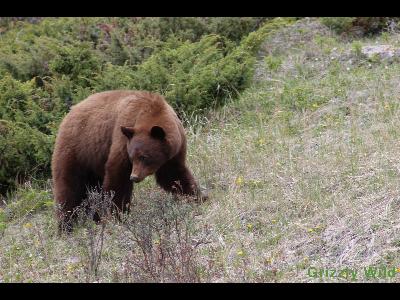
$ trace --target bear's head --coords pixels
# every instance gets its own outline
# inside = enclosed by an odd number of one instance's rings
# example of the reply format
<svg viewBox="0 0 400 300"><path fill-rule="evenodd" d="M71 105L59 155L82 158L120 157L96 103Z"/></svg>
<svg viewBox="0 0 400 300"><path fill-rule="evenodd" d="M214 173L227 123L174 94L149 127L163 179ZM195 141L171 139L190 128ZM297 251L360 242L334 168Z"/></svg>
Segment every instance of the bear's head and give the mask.
<svg viewBox="0 0 400 300"><path fill-rule="evenodd" d="M159 126L153 126L149 129L129 127L121 126L121 130L127 139L127 153L132 165L132 171L130 177L131 181L138 183L148 176L154 174L169 158L169 146L166 138L166 134L163 128Z"/></svg>

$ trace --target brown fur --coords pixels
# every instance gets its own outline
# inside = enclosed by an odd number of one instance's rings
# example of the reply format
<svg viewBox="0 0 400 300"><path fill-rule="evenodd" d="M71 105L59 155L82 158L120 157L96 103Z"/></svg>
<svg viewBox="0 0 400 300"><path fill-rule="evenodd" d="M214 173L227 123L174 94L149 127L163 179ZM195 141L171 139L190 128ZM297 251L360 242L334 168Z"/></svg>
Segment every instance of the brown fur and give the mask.
<svg viewBox="0 0 400 300"><path fill-rule="evenodd" d="M154 173L156 177L157 183L167 191L191 195L199 195L197 185L191 173L185 164L186 156L186 139L183 126L174 111L160 95L141 91L109 91L92 95L80 103L74 106L61 123L55 145L52 161L52 170L55 200L60 208L57 215L59 220L60 228L72 230L71 215L72 211L79 205L86 196L87 189L91 187L102 187L104 191L115 191L114 202L119 211L127 211L131 199L132 189L131 177L137 182Z"/></svg>

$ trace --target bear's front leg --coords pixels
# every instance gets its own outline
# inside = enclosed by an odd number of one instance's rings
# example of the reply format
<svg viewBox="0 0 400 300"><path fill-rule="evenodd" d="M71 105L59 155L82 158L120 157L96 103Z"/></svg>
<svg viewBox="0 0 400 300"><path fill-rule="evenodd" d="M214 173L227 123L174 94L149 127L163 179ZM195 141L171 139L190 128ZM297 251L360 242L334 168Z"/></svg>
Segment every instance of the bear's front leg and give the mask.
<svg viewBox="0 0 400 300"><path fill-rule="evenodd" d="M158 185L162 187L166 192L176 193L185 195L194 196L199 200L204 200L208 197L202 194L192 174L188 168L183 164L177 161L169 161L157 170L155 175Z"/></svg>
<svg viewBox="0 0 400 300"><path fill-rule="evenodd" d="M103 192L114 192L113 202L118 212L118 217L120 213L129 212L129 205L131 200L132 192L132 183L129 178L130 170L129 162L123 159L122 160L120 155L116 155L114 156L110 156L106 163L104 180L103 181Z"/></svg>

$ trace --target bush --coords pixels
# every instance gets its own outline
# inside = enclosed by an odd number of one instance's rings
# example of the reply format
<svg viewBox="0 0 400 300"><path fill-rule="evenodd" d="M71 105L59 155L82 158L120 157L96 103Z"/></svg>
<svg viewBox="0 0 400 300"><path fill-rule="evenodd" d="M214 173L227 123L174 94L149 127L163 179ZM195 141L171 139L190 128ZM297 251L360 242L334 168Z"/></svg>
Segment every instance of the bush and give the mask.
<svg viewBox="0 0 400 300"><path fill-rule="evenodd" d="M39 210L48 208L53 206L53 201L51 192L47 189L37 188L33 187L30 183L24 185L19 187L12 195L12 199L3 212L3 222L7 222L24 217ZM1 223L1 216L0 221Z"/></svg>
<svg viewBox="0 0 400 300"><path fill-rule="evenodd" d="M36 175L41 176L50 176L50 163L52 150L54 142L54 136L45 134L36 129L29 126L24 123L0 120L0 192L4 193L11 188L14 188L18 182L22 182L28 178Z"/></svg>
<svg viewBox="0 0 400 300"><path fill-rule="evenodd" d="M255 31L266 21L272 18L262 17L255 18L253 17L221 17L219 18L206 18L209 23L210 31L217 34L222 36L232 41L239 43L243 37L245 37L251 32Z"/></svg>
<svg viewBox="0 0 400 300"><path fill-rule="evenodd" d="M194 43L186 42L176 49L172 48L162 50L151 57L138 68L136 75L139 80L137 80L138 88L143 89L160 92L166 96L170 103L180 110L186 111L188 113L218 104L225 99L226 93L233 90L230 85L235 86L234 78L235 72L243 74L242 69L239 63L227 57L227 53L230 52L233 46L229 41L217 35L207 35L198 42ZM236 86L239 90L242 87Z"/></svg>
<svg viewBox="0 0 400 300"><path fill-rule="evenodd" d="M17 122L36 129L44 133L49 134L51 131L49 124L54 121L59 119L63 114L66 108L58 102L57 99L52 99L48 92L42 89L37 87L36 79L24 82L13 79L9 74L5 74L3 78L0 81L0 119Z"/></svg>
<svg viewBox="0 0 400 300"><path fill-rule="evenodd" d="M363 35L367 35L374 34L378 33L387 27L390 21L399 18L381 17L324 17L320 19L322 23L333 30L339 34L356 35L354 34Z"/></svg>
<svg viewBox="0 0 400 300"><path fill-rule="evenodd" d="M135 70L128 65L118 66L107 64L102 72L97 75L95 89L96 91L125 88L154 91L165 95L170 103L178 109L189 113L194 112L199 113L202 109L222 103L229 92L232 93L234 88L238 89L242 88L235 77L241 77L246 76L247 61L245 57L238 59L228 55L234 47L231 41L217 35L206 35L200 41L195 43L178 41L170 41L164 48L153 55Z"/></svg>
<svg viewBox="0 0 400 300"><path fill-rule="evenodd" d="M248 86L252 77L255 58L255 54L260 44L270 32L287 24L292 20L279 19L267 22L264 26L241 41L237 47L231 40L219 35L213 34L203 36L200 41L194 43L173 38L167 40L163 48L155 53L135 70L128 66L118 67L108 64L104 73L98 75L98 82L95 89L99 91L103 89L127 87L128 88L150 90L165 95L169 102L179 111L188 114L198 114L207 109L220 106Z"/></svg>
<svg viewBox="0 0 400 300"><path fill-rule="evenodd" d="M353 22L355 19L355 17L324 17L322 18L321 19L321 23L338 33L348 32L353 26Z"/></svg>
<svg viewBox="0 0 400 300"><path fill-rule="evenodd" d="M277 57L272 55L268 55L264 57L264 61L267 68L272 71L277 71L280 67L282 64L282 59L281 57Z"/></svg>
<svg viewBox="0 0 400 300"><path fill-rule="evenodd" d="M94 73L98 72L100 68L100 59L93 54L88 43L80 43L75 45L65 46L59 49L58 54L50 63L49 68L56 77L64 75L71 79L74 84L83 87L91 86L90 85L91 78Z"/></svg>
<svg viewBox="0 0 400 300"><path fill-rule="evenodd" d="M14 187L17 182L24 180L27 176L42 175L49 175L50 160L54 139L54 127L57 126L57 121L61 115L61 109L52 101L48 98L48 94L44 91L35 87L35 80L29 81L23 83L14 79L7 73L0 81L0 192L4 194L10 187Z"/></svg>
<svg viewBox="0 0 400 300"><path fill-rule="evenodd" d="M38 37L34 37L34 42L28 39L28 34L24 38L17 41L11 39L7 42L0 46L0 67L12 74L14 78L25 81L37 76L43 77L51 75L48 66L49 62L56 54L57 40L44 36Z"/></svg>
<svg viewBox="0 0 400 300"><path fill-rule="evenodd" d="M160 193L152 193L146 201L136 203L132 208L131 217L124 219L122 224L127 230L125 237L127 246L126 280L133 282L200 282L200 271L205 267L199 259L198 254L199 248L209 242L208 232L202 232L195 229L192 222L196 211L193 205L186 203L187 199L182 199L178 202L171 196Z"/></svg>

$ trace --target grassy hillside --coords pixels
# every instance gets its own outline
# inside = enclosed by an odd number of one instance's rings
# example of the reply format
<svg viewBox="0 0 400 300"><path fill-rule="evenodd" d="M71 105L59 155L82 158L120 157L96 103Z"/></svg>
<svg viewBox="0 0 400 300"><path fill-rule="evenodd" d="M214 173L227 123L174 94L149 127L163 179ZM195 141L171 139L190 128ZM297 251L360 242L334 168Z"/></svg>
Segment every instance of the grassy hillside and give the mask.
<svg viewBox="0 0 400 300"><path fill-rule="evenodd" d="M400 119L399 115L400 63L396 60L367 59L360 52L362 45L387 44L400 48L400 34L395 31L356 40L345 39L314 19L302 19L294 24L280 29L265 40L258 52L256 70L252 83L235 101L227 97L225 106L194 118L187 124L189 164L200 183L209 193L210 201L196 205L183 198L176 199L158 189L152 177L134 187L133 211L122 224L113 221L97 226L85 221L71 236L58 236L53 216L51 184L27 183L8 197L6 206L0 207L0 223L3 228L0 239L0 282L139 282L143 281L260 282L400 282L400 181ZM314 276L313 268L346 269L357 271L355 278L331 278ZM394 277L367 278L363 269L372 267L395 269Z"/></svg>

